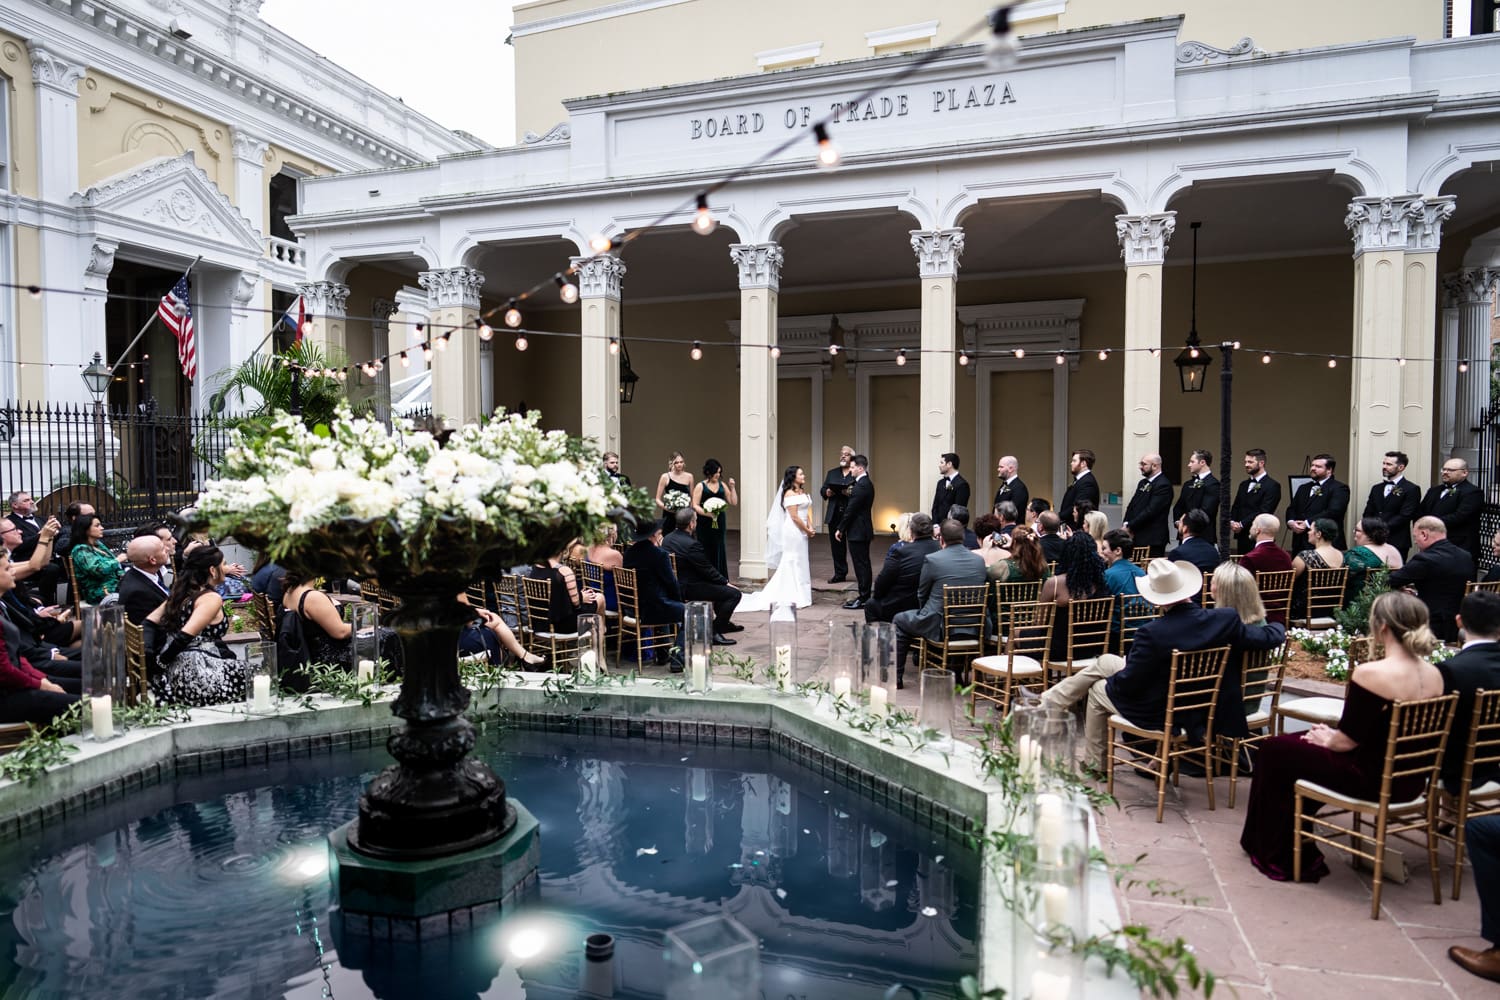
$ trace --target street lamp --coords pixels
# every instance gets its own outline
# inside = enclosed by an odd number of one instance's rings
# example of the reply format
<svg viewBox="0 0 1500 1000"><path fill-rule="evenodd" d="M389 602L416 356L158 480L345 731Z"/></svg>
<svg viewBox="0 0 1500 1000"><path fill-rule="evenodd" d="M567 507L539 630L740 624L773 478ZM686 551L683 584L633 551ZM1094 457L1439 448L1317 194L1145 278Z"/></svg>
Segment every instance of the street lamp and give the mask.
<svg viewBox="0 0 1500 1000"><path fill-rule="evenodd" d="M106 484L106 456L104 439L105 429L104 408L103 401L112 379L111 369L103 361L100 352L95 352L92 361L81 373L81 378L94 400L94 427L96 474L96 482L101 491Z"/></svg>
<svg viewBox="0 0 1500 1000"><path fill-rule="evenodd" d="M1212 362L1212 356L1201 345L1196 327L1197 245L1198 231L1202 224L1195 220L1191 225L1193 233L1192 301L1190 330L1185 348L1176 358L1174 363L1178 367L1181 389L1185 393L1203 392L1207 371Z"/></svg>

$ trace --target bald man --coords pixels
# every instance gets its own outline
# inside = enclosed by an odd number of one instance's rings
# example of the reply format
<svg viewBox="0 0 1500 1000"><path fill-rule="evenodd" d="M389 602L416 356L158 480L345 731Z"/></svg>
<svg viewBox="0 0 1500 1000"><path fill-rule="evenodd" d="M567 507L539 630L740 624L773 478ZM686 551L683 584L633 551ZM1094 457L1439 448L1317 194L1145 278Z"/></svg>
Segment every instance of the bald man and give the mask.
<svg viewBox="0 0 1500 1000"><path fill-rule="evenodd" d="M997 476L999 483L993 502L993 507L998 508L1002 502L1008 501L1014 504L1017 512L1024 512L1030 501L1028 488L1018 476L1018 462L1015 456L1004 456L997 462Z"/></svg>
<svg viewBox="0 0 1500 1000"><path fill-rule="evenodd" d="M1413 526L1413 540L1417 550L1404 565L1390 574L1388 582L1392 589L1405 589L1415 594L1429 609L1431 630L1444 641L1451 642L1458 640L1456 617L1465 593L1467 582L1474 578L1474 562L1470 554L1449 540L1447 527L1441 518L1435 515L1427 515L1418 519Z"/></svg>
<svg viewBox="0 0 1500 1000"><path fill-rule="evenodd" d="M1142 476L1126 508L1123 527L1132 533L1135 546L1149 546L1152 558L1163 556L1169 539L1170 513L1173 501L1173 486L1162 472L1162 460L1159 454L1149 453L1140 457L1139 468Z"/></svg>
<svg viewBox="0 0 1500 1000"><path fill-rule="evenodd" d="M162 540L153 533L132 538L127 547L126 554L130 567L121 578L118 589L120 601L130 622L139 624L168 597L168 589L161 572L168 559L166 548Z"/></svg>

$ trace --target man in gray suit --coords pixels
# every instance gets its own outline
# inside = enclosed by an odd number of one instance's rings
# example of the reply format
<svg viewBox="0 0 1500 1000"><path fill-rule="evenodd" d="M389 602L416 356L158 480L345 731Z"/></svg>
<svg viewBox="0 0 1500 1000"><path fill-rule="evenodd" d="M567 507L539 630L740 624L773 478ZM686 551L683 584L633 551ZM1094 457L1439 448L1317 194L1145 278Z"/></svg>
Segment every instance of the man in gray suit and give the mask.
<svg viewBox="0 0 1500 1000"><path fill-rule="evenodd" d="M921 636L934 641L942 639L944 587L948 585L980 586L986 582L986 567L982 557L964 546L964 525L952 518L942 521L940 528L941 549L927 556L922 566L918 590L919 609L899 612L894 618L897 634L897 688L904 687L905 662L914 639Z"/></svg>

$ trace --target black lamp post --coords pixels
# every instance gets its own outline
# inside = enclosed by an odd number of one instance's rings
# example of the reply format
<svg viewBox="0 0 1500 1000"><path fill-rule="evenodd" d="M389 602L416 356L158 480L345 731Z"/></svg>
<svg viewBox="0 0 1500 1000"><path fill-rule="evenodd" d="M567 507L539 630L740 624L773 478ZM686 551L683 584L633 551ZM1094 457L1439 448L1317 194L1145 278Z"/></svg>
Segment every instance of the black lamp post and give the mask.
<svg viewBox="0 0 1500 1000"><path fill-rule="evenodd" d="M104 441L105 425L103 400L108 390L112 376L109 366L104 363L100 352L95 352L92 361L81 373L81 378L94 400L94 422L96 477L97 486L102 490L106 484L106 454Z"/></svg>

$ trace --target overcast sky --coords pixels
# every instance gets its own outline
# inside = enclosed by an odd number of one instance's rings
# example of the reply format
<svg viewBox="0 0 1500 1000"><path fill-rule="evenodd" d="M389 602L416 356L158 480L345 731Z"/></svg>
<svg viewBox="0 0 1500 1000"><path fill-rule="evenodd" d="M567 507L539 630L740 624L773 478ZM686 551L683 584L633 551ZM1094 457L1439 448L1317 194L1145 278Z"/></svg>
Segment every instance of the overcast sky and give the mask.
<svg viewBox="0 0 1500 1000"><path fill-rule="evenodd" d="M512 49L504 43L511 23L511 3L490 0L332 0L265 0L259 14L265 21L444 126L467 131L499 147L514 143L514 81Z"/></svg>

